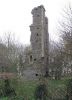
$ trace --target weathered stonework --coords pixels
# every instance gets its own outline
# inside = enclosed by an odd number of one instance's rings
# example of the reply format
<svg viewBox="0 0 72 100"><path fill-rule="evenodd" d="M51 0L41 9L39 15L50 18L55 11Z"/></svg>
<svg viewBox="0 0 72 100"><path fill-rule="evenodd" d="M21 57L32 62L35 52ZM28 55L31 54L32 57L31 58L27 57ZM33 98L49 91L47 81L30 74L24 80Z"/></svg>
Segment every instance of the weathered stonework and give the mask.
<svg viewBox="0 0 72 100"><path fill-rule="evenodd" d="M31 47L26 50L25 59L24 65L25 67L23 71L22 69L22 74L24 79L35 79L39 78L39 76L43 75L43 76L47 74L48 74L48 59L49 55L48 57L49 52L48 54L49 50L49 41L48 26L48 20L46 16L45 15L45 10L43 6L43 5L36 7L32 10L31 14L32 12L33 18L33 22L30 26L31 35L30 39L31 43Z"/></svg>
<svg viewBox="0 0 72 100"><path fill-rule="evenodd" d="M30 38L32 50L32 56L33 62L34 66L33 64L34 68L38 71L36 72L39 73L46 75L44 74L48 72L48 50L49 52L48 48L49 46L48 47L49 43L48 26L48 20L46 16L45 15L45 10L42 4L41 6L40 6L36 7L32 10L31 14L32 12L33 18L33 22L31 26L30 25L31 34L31 38Z"/></svg>

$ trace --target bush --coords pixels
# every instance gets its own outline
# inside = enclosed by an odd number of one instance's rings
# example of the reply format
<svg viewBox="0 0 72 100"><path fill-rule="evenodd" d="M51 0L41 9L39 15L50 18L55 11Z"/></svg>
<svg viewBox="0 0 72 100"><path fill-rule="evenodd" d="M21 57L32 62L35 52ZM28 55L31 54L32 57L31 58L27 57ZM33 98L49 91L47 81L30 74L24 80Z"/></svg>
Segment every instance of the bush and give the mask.
<svg viewBox="0 0 72 100"><path fill-rule="evenodd" d="M4 96L15 96L16 94L14 88L13 89L10 85L10 83L9 79L5 79L4 82L3 92Z"/></svg>
<svg viewBox="0 0 72 100"><path fill-rule="evenodd" d="M47 95L48 91L47 93L47 88L45 84L44 84L37 86L35 92L35 100L47 100Z"/></svg>
<svg viewBox="0 0 72 100"><path fill-rule="evenodd" d="M72 100L72 79L70 79L67 86L67 91L66 100Z"/></svg>

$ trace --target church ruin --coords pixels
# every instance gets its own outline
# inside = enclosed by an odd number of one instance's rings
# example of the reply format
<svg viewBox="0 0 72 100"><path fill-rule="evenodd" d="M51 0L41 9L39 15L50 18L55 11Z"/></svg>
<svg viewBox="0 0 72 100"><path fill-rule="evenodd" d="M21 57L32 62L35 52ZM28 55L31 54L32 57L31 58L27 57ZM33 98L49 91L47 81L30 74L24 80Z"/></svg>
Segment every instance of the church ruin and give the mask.
<svg viewBox="0 0 72 100"><path fill-rule="evenodd" d="M48 20L46 16L45 15L45 9L43 5L36 7L33 9L32 8L32 13L31 11L33 18L33 22L30 26L31 35L30 39L31 45L27 52L26 53L24 66L26 67L26 70L22 70L25 72L23 72L24 76L26 76L28 79L33 78L33 79L38 76L42 75L43 76L48 75L48 62L49 52L48 54L49 50L49 41L48 26Z"/></svg>
<svg viewBox="0 0 72 100"><path fill-rule="evenodd" d="M49 45L49 41L48 26L48 20L46 16L45 15L45 7L44 9L43 5L36 7L32 10L31 14L32 12L33 18L33 22L30 27L31 33L31 38L30 38L32 50L32 56L30 56L31 61L33 58L33 63L36 70L37 70L37 74L40 73L44 74L42 75L48 74L48 55L49 47L48 49Z"/></svg>

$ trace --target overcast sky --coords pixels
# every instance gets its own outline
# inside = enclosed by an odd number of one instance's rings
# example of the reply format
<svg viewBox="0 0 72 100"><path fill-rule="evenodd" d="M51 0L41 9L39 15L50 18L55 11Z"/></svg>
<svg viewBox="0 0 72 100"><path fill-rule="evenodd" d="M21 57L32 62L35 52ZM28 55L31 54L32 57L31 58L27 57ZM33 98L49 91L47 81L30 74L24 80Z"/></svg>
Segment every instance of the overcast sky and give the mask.
<svg viewBox="0 0 72 100"><path fill-rule="evenodd" d="M55 40L58 40L57 35L56 31L55 33L56 24L60 17L62 9L66 6L67 6L68 2L72 1L70 0L0 0L0 36L2 36L6 33L10 32L14 34L15 34L16 38L22 43L25 44L29 44L30 42L30 34L31 34L29 26L32 24L32 19L31 10L35 7L41 5L41 4L44 5L44 6L46 10L46 16L48 17L49 21L49 33L51 38Z"/></svg>

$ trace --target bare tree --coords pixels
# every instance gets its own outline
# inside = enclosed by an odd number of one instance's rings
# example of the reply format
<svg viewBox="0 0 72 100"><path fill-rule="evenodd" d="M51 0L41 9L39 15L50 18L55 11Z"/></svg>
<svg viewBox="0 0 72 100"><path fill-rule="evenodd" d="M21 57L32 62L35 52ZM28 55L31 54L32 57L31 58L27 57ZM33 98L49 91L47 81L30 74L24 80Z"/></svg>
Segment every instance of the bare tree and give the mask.
<svg viewBox="0 0 72 100"><path fill-rule="evenodd" d="M66 8L63 12L62 21L58 24L60 24L59 31L61 32L59 32L63 41L61 42L63 42L66 53L70 56L72 56L72 8L70 4L69 3L68 8Z"/></svg>
<svg viewBox="0 0 72 100"><path fill-rule="evenodd" d="M4 62L3 63L5 67L7 62L7 66L6 70L12 72L16 72L17 70L17 66L19 62L20 55L23 55L23 49L25 49L21 47L24 45L21 46L20 42L18 45L16 40L15 42L15 37L9 33L10 34L5 35L5 39L2 40L0 47L0 53L1 57L0 59L1 61L2 57ZM2 49L1 50L1 48L2 48ZM6 59L6 60L5 61L5 59ZM1 62L2 64L2 61Z"/></svg>
<svg viewBox="0 0 72 100"><path fill-rule="evenodd" d="M66 66L69 70L70 67L72 70L72 8L70 4L69 3L67 8L64 8L62 16L62 19L59 23L59 33L61 37L61 42L63 46L63 50L65 50L63 52L65 56L64 61L65 68Z"/></svg>
<svg viewBox="0 0 72 100"><path fill-rule="evenodd" d="M49 59L49 67L51 71L50 74L52 77L55 77L55 79L61 79L63 66L64 59L64 55L62 47L60 44L52 41L50 41L50 46Z"/></svg>

